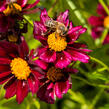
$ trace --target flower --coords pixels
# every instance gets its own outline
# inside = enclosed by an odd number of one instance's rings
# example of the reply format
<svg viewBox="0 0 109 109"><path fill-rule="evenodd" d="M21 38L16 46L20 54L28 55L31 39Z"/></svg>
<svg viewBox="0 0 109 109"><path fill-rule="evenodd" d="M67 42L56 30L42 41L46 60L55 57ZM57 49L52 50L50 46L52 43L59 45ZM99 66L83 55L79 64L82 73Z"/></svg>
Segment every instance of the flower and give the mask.
<svg viewBox="0 0 109 109"><path fill-rule="evenodd" d="M109 28L109 17L106 13L103 7L99 4L98 3L97 12L99 16L90 16L88 20L89 23L92 27L92 34L91 32L93 39L96 39L100 37L105 28ZM108 44L109 42L109 35L108 33L103 43L104 44Z"/></svg>
<svg viewBox="0 0 109 109"><path fill-rule="evenodd" d="M28 10L28 9L32 8L37 5L37 3L41 0L37 0L32 4L27 4L28 0L1 0L0 3L0 12L7 16L17 14L22 13L22 14L27 12Z"/></svg>
<svg viewBox="0 0 109 109"><path fill-rule="evenodd" d="M23 41L18 45L10 42L4 41L0 41L0 84L4 84L5 82L5 86L4 87L6 91L5 96L6 99L10 98L15 95L16 95L16 99L19 104L21 103L30 91L34 94L35 93L37 92L39 85L39 80L42 76L37 69L38 69L38 67L34 61L32 61L32 58L33 50L32 50L29 55L29 49L23 37L21 37L21 41Z"/></svg>
<svg viewBox="0 0 109 109"><path fill-rule="evenodd" d="M88 52L91 50L85 49L81 49L87 46L86 45L79 43L75 42L79 37L82 34L86 31L86 28L84 28L81 26L79 26L73 27L72 22L69 22L68 15L68 10L67 10L63 13L60 14L57 18L57 20L51 20L53 19L49 17L46 10L45 9L41 11L40 21L35 21L34 24L34 38L38 40L42 43L42 46L38 48L38 55L40 59L46 62L51 63L51 62L55 64L55 67L60 68L64 68L72 62L70 61L76 61L78 60L82 62L87 63L89 59L89 56L84 52ZM62 29L64 27L65 30L67 30L67 33L68 34L65 33L66 31L64 31L59 34L58 32L61 31L58 29L57 31L56 27L54 27L50 28L46 26L48 21L55 26L55 25L57 26L62 25ZM65 35L66 36L62 36L61 33L67 34ZM60 25L57 25L58 24Z"/></svg>
<svg viewBox="0 0 109 109"><path fill-rule="evenodd" d="M56 98L56 95L60 100L63 96L63 94L67 93L68 90L71 89L72 85L71 78L69 74L72 73L76 73L77 71L76 69L70 68L66 68L62 69L56 68L53 64L49 64L47 68L42 71L46 73L45 74L44 78L43 78L40 80L42 85L40 87L37 93L37 97L41 100L46 102L52 104L55 102ZM36 60L36 64L37 62L39 60Z"/></svg>
<svg viewBox="0 0 109 109"><path fill-rule="evenodd" d="M20 36L23 34L21 33L26 33L27 31L27 23L23 20L17 20L14 22L15 21L10 18L10 20L7 15L7 17L5 16L0 19L2 21L4 21L0 23L0 40L4 40L4 39L10 42L16 43L20 43L21 42L20 38L21 40Z"/></svg>

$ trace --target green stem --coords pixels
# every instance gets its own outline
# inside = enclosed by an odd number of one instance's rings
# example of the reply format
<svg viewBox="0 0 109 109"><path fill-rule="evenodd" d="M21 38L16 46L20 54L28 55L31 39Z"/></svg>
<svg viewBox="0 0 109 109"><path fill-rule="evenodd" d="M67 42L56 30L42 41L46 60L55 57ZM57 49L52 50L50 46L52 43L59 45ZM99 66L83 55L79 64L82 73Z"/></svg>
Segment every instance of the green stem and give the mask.
<svg viewBox="0 0 109 109"><path fill-rule="evenodd" d="M23 17L33 28L33 22L30 20L29 20L28 16L24 15Z"/></svg>
<svg viewBox="0 0 109 109"><path fill-rule="evenodd" d="M108 72L109 71L109 67L101 61L96 58L95 58L91 56L90 55L90 59L100 64L106 68L107 68Z"/></svg>
<svg viewBox="0 0 109 109"><path fill-rule="evenodd" d="M101 44L103 43L108 33L108 29L106 27L103 32L100 40Z"/></svg>
<svg viewBox="0 0 109 109"><path fill-rule="evenodd" d="M99 99L101 95L104 91L104 88L100 90L95 97L91 104L90 108L88 109L93 109Z"/></svg>
<svg viewBox="0 0 109 109"><path fill-rule="evenodd" d="M96 71L92 72L93 74L99 72L103 72L103 71L108 69L105 67L101 68L98 68Z"/></svg>
<svg viewBox="0 0 109 109"><path fill-rule="evenodd" d="M109 10L107 6L106 5L103 0L99 0L100 4L101 4L108 15L109 15Z"/></svg>
<svg viewBox="0 0 109 109"><path fill-rule="evenodd" d="M91 86L104 88L109 88L109 86L108 85L100 84L91 83L85 79L75 75L71 75L72 78L77 79L84 82L85 83Z"/></svg>

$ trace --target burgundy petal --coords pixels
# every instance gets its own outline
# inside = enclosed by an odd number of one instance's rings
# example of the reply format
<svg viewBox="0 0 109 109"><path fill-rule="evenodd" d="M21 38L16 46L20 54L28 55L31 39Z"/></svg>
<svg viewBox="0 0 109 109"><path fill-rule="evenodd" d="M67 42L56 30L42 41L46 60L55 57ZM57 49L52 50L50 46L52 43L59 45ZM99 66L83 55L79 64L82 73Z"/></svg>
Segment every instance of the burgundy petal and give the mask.
<svg viewBox="0 0 109 109"><path fill-rule="evenodd" d="M104 27L101 27L100 26L92 28L92 33L91 33L93 38L95 39L100 37L104 29Z"/></svg>
<svg viewBox="0 0 109 109"><path fill-rule="evenodd" d="M64 82L56 82L55 85L55 93L58 98L62 98L63 94L67 93L67 92L70 87L69 80L68 80Z"/></svg>
<svg viewBox="0 0 109 109"><path fill-rule="evenodd" d="M48 64L41 60L38 59L34 61L39 67L45 70L47 69L48 65Z"/></svg>
<svg viewBox="0 0 109 109"><path fill-rule="evenodd" d="M73 27L73 25L71 21L69 24L69 29L70 31Z"/></svg>
<svg viewBox="0 0 109 109"><path fill-rule="evenodd" d="M36 80L41 79L43 75L39 72L37 71L39 70L31 70L31 71L34 76Z"/></svg>
<svg viewBox="0 0 109 109"><path fill-rule="evenodd" d="M58 68L62 69L66 67L71 63L72 59L71 55L65 51L62 52L64 53L57 53L56 57L58 57L56 59L55 66Z"/></svg>
<svg viewBox="0 0 109 109"><path fill-rule="evenodd" d="M17 0L17 3L22 7L23 7L27 4L28 0Z"/></svg>
<svg viewBox="0 0 109 109"><path fill-rule="evenodd" d="M7 54L5 50L1 47L0 48L0 57L7 57Z"/></svg>
<svg viewBox="0 0 109 109"><path fill-rule="evenodd" d="M19 46L19 54L21 58L25 58L28 54L29 53L29 49L27 44L24 38L25 37L21 37L21 41L22 41L20 45Z"/></svg>
<svg viewBox="0 0 109 109"><path fill-rule="evenodd" d="M6 71L8 72L4 72L0 73L0 78L2 78L7 76L12 73L10 72L12 71Z"/></svg>
<svg viewBox="0 0 109 109"><path fill-rule="evenodd" d="M8 74L10 75L0 78L0 85L4 83L9 80L12 76L12 74Z"/></svg>
<svg viewBox="0 0 109 109"><path fill-rule="evenodd" d="M34 32L34 37L37 39L38 36L44 35L44 34L47 30L45 26L41 23L37 21L35 21L34 23L34 27L33 34Z"/></svg>
<svg viewBox="0 0 109 109"><path fill-rule="evenodd" d="M102 26L103 24L104 19L101 17L91 16L88 20L89 24L93 26Z"/></svg>
<svg viewBox="0 0 109 109"><path fill-rule="evenodd" d="M89 57L86 53L80 51L75 49L68 49L67 52L71 55L73 60L76 61L78 60L85 63L88 63Z"/></svg>
<svg viewBox="0 0 109 109"><path fill-rule="evenodd" d="M66 20L67 22L69 10L66 10L66 11L62 13L57 17L57 21L58 21L65 24L66 26Z"/></svg>
<svg viewBox="0 0 109 109"><path fill-rule="evenodd" d="M68 73L75 74L79 71L78 70L73 68L66 68L65 67L64 72Z"/></svg>
<svg viewBox="0 0 109 109"><path fill-rule="evenodd" d="M34 7L38 4L40 0L36 0L33 4L27 4L27 6L25 8L26 10Z"/></svg>
<svg viewBox="0 0 109 109"><path fill-rule="evenodd" d="M77 26L75 27L71 27L73 28L69 27L72 29L69 29L68 34L70 34L81 29L83 27L81 26Z"/></svg>
<svg viewBox="0 0 109 109"><path fill-rule="evenodd" d="M26 81L23 81L19 80L17 86L16 99L18 101L19 105L24 99L27 95L28 93L28 86Z"/></svg>
<svg viewBox="0 0 109 109"><path fill-rule="evenodd" d="M18 46L16 44L5 41L1 41L0 43L0 47L4 49L10 57L12 55L13 56L14 54L14 56L18 54Z"/></svg>
<svg viewBox="0 0 109 109"><path fill-rule="evenodd" d="M12 79L7 82L7 84L3 87L6 89L5 98L7 98L7 99L12 97L16 94L17 84L17 80L14 78L12 78Z"/></svg>
<svg viewBox="0 0 109 109"><path fill-rule="evenodd" d="M0 64L10 64L11 62L11 60L7 58L0 58Z"/></svg>
<svg viewBox="0 0 109 109"><path fill-rule="evenodd" d="M98 14L103 16L107 16L107 14L101 4L98 4L97 8L97 12Z"/></svg>
<svg viewBox="0 0 109 109"><path fill-rule="evenodd" d="M56 59L56 52L54 51L47 50L40 55L40 59L44 60L46 62L54 62Z"/></svg>
<svg viewBox="0 0 109 109"><path fill-rule="evenodd" d="M103 43L104 44L109 44L109 34L108 34L105 39Z"/></svg>
<svg viewBox="0 0 109 109"><path fill-rule="evenodd" d="M71 45L75 48L86 48L87 46L85 44L81 43L74 43Z"/></svg>
<svg viewBox="0 0 109 109"><path fill-rule="evenodd" d="M37 80L34 76L30 76L32 77L28 78L28 82L29 86L30 89L33 94L36 93L39 87L39 83L38 78Z"/></svg>
<svg viewBox="0 0 109 109"><path fill-rule="evenodd" d="M40 87L37 93L37 97L41 100L51 104L55 103L54 102L54 98L52 98L53 96L52 97L53 93L52 95L53 89L54 88L52 88L48 90L47 91L48 84L44 84L44 85Z"/></svg>
<svg viewBox="0 0 109 109"><path fill-rule="evenodd" d="M6 8L6 0L2 0L4 1L0 1L0 12L3 12Z"/></svg>
<svg viewBox="0 0 109 109"><path fill-rule="evenodd" d="M44 25L46 21L50 19L50 17L49 17L47 12L46 9L44 9L41 11L40 20L42 24L43 22L43 26Z"/></svg>
<svg viewBox="0 0 109 109"><path fill-rule="evenodd" d="M0 73L3 72L11 71L10 70L10 66L8 65L0 65Z"/></svg>

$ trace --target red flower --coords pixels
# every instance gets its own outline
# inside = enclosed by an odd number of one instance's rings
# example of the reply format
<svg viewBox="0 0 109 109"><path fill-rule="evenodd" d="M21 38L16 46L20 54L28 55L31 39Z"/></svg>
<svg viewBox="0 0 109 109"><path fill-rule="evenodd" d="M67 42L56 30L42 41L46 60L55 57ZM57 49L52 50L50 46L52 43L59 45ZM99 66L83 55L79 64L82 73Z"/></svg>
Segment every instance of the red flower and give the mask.
<svg viewBox="0 0 109 109"><path fill-rule="evenodd" d="M67 93L68 89L70 89L72 85L71 78L69 74L70 73L76 73L77 71L76 69L68 68L63 69L55 68L54 66L49 64L49 66L41 72L44 73L45 71L45 75L44 78L41 79L41 84L42 84L39 89L37 93L37 97L41 100L46 102L52 104L55 102L56 98L56 95L60 100L63 96L63 94ZM38 61L40 60L36 60L36 64L37 62Z"/></svg>
<svg viewBox="0 0 109 109"><path fill-rule="evenodd" d="M30 54L29 55L29 50L27 45L23 37L21 37L22 43L21 41L20 45L17 45L9 42L3 41L0 42L0 84L6 83L4 87L6 90L5 98L10 98L15 95L16 95L16 100L19 102L17 103L21 103L27 95L30 90L33 94L37 92L39 85L39 79L41 78L42 74L39 73L37 65L31 60L32 52L32 50Z"/></svg>
<svg viewBox="0 0 109 109"><path fill-rule="evenodd" d="M109 26L109 17L106 13L103 7L99 4L98 3L97 12L99 15L100 16L91 16L88 20L89 23L92 27L92 36L94 39L99 38L104 30L104 28L108 28ZM103 43L105 44L109 43L109 35L108 33Z"/></svg>
<svg viewBox="0 0 109 109"><path fill-rule="evenodd" d="M16 14L22 13L22 14L26 12L27 10L28 12L28 9L32 8L37 5L40 0L36 0L33 4L27 4L28 0L1 0L0 3L0 12L4 13L6 16Z"/></svg>
<svg viewBox="0 0 109 109"><path fill-rule="evenodd" d="M79 26L73 27L72 22L69 22L68 15L68 10L67 10L63 13L60 14L57 18L57 20L52 20L48 15L46 9L42 10L40 18L40 23L39 21L35 21L34 24L34 37L39 40L42 44L42 47L39 48L38 51L39 58L46 62L51 63L51 62L55 64L55 67L60 68L64 68L72 62L70 61L76 61L78 60L82 62L87 63L89 59L89 56L84 52L88 52L91 50L85 49L81 49L87 46L86 45L79 43L74 42L79 38L79 36L82 34L86 31L86 28L84 28L81 26ZM55 25L59 24L62 25L62 30L64 26L64 29L67 30L60 33L58 33L59 31L55 28L57 27L52 28L52 29L46 26L48 21L50 23L54 22ZM62 36L61 33L66 34L65 36ZM66 33L67 31L67 35Z"/></svg>

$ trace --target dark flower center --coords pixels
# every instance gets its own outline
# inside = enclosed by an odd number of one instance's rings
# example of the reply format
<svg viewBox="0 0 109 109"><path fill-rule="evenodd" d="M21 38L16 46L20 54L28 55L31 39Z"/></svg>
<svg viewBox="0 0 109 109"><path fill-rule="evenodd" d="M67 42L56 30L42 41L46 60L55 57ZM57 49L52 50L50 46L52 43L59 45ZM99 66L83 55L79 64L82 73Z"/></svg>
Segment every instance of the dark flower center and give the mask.
<svg viewBox="0 0 109 109"><path fill-rule="evenodd" d="M47 73L47 75L48 79L52 81L53 82L59 81L63 79L65 75L64 74L61 69L53 67L49 68L49 69Z"/></svg>

